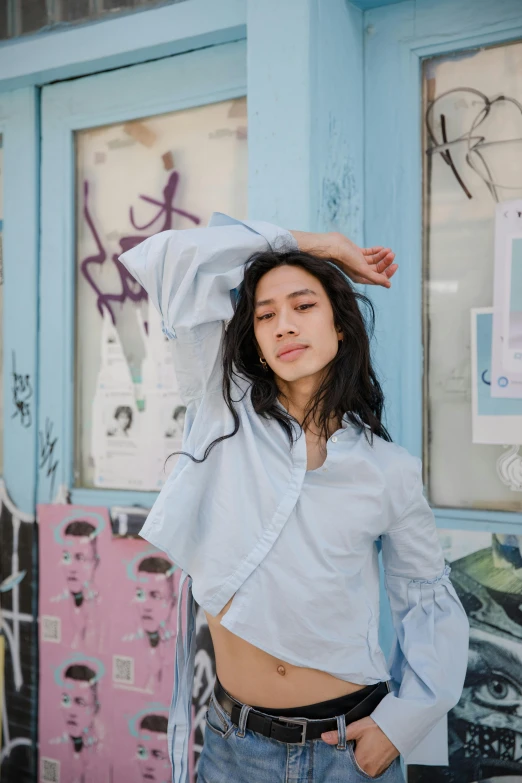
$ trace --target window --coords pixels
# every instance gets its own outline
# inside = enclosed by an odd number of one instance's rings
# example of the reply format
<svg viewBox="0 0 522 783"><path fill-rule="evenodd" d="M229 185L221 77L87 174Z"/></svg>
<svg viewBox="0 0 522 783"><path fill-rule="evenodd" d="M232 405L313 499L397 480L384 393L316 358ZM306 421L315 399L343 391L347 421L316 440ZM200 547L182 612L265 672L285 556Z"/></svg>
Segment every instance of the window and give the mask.
<svg viewBox="0 0 522 783"><path fill-rule="evenodd" d="M246 98L239 98L76 133L77 219L76 242L77 252L75 474L75 486L149 490L159 490L177 459L168 455L180 448L185 411L177 391L170 344L162 332L159 317L144 292L118 261L119 254L161 230L204 227L213 211L225 211L241 219L247 216L247 125Z"/></svg>
<svg viewBox="0 0 522 783"><path fill-rule="evenodd" d="M424 175L424 237L425 461L430 500L434 506L521 511L522 497L510 485L508 461L521 441L510 423L522 422L522 394L498 401L492 388L491 349L491 329L496 259L495 236L497 205L522 197L522 43L515 43L425 60L423 65ZM493 419L490 442L472 424L472 392L474 384L479 399L495 400L493 410L511 417L502 435L498 418ZM472 346L476 337L481 355L472 380ZM518 309L522 311L522 288L513 275L512 294L518 298ZM472 315L476 330L471 330L472 312L476 308L486 308L486 312Z"/></svg>
<svg viewBox="0 0 522 783"><path fill-rule="evenodd" d="M41 30L49 30L56 26L66 23L82 22L96 20L109 15L178 2L182 2L186 0L1 0L0 5L0 39L11 38Z"/></svg>

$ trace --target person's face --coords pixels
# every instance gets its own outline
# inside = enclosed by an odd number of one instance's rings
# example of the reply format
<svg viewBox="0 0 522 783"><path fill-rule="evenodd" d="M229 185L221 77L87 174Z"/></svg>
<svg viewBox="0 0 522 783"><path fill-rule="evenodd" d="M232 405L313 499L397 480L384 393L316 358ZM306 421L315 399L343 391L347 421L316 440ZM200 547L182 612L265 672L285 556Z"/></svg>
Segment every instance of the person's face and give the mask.
<svg viewBox="0 0 522 783"><path fill-rule="evenodd" d="M303 378L317 376L334 358L338 350L338 340L343 338L342 332L336 331L331 303L319 280L301 267L283 266L271 270L262 277L258 283L255 296L254 333L262 355L277 377L287 382L294 382ZM307 347L280 356L281 350L290 343L300 343ZM273 300L266 304L257 304L267 300Z"/></svg>
<svg viewBox="0 0 522 783"><path fill-rule="evenodd" d="M82 736L85 732L92 724L94 718L96 705L93 690L86 681L79 681L67 678L66 682L72 686L63 690L61 701L61 707L67 733L71 736L76 737Z"/></svg>
<svg viewBox="0 0 522 783"><path fill-rule="evenodd" d="M145 739L141 736L137 751L137 755L139 762L142 780L154 783L170 783L171 777L171 769L168 755L167 740L167 735L164 733L152 733L150 739ZM147 731L147 736L151 733Z"/></svg>
<svg viewBox="0 0 522 783"><path fill-rule="evenodd" d="M65 569L65 577L68 589L73 593L79 593L87 587L93 579L96 562L94 554L92 542L87 537L73 536L64 536L65 544L62 555L62 563Z"/></svg>
<svg viewBox="0 0 522 783"><path fill-rule="evenodd" d="M137 587L135 600L138 608L140 623L146 632L151 633L157 631L161 627L165 625L169 617L172 606L172 598L169 579L163 574L154 574L146 573L147 581Z"/></svg>
<svg viewBox="0 0 522 783"><path fill-rule="evenodd" d="M130 417L127 411L120 411L116 418L118 422L119 426L122 430L126 430L130 423Z"/></svg>

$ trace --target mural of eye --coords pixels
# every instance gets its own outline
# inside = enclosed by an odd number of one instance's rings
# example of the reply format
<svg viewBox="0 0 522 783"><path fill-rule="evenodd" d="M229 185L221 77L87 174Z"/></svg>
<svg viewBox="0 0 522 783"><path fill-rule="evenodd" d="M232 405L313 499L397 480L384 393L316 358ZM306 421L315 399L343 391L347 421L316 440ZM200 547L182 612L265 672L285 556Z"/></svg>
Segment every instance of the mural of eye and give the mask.
<svg viewBox="0 0 522 783"><path fill-rule="evenodd" d="M501 675L497 674L492 676L488 682L474 689L474 695L476 700L486 706L491 707L497 707L502 706L503 708L516 707L520 702L522 695L521 689L513 684L509 679Z"/></svg>
<svg viewBox="0 0 522 783"><path fill-rule="evenodd" d="M63 707L67 707L67 708L71 706L71 699L69 695L67 694L63 694L61 702Z"/></svg>
<svg viewBox="0 0 522 783"><path fill-rule="evenodd" d="M148 757L148 753L145 747L144 747L140 745L137 750L137 755L138 759L142 760L146 760Z"/></svg>
<svg viewBox="0 0 522 783"><path fill-rule="evenodd" d="M136 593L136 599L139 601L145 601L146 597L145 591L141 588L137 588Z"/></svg>
<svg viewBox="0 0 522 783"><path fill-rule="evenodd" d="M62 558L63 563L69 564L71 561L71 556L70 552L64 550Z"/></svg>

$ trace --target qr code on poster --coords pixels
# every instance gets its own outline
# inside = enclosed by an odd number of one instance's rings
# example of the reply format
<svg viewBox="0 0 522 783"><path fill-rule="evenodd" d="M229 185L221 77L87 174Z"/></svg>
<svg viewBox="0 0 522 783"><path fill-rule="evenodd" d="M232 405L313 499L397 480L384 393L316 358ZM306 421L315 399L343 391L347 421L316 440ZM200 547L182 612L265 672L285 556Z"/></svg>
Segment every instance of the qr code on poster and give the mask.
<svg viewBox="0 0 522 783"><path fill-rule="evenodd" d="M60 762L52 759L41 757L41 779L42 783L60 783Z"/></svg>
<svg viewBox="0 0 522 783"><path fill-rule="evenodd" d="M50 616L42 616L41 619L42 637L42 641L60 643L61 641L61 618Z"/></svg>
<svg viewBox="0 0 522 783"><path fill-rule="evenodd" d="M134 659L130 657L120 656L115 655L113 658L113 682L129 685L134 685Z"/></svg>

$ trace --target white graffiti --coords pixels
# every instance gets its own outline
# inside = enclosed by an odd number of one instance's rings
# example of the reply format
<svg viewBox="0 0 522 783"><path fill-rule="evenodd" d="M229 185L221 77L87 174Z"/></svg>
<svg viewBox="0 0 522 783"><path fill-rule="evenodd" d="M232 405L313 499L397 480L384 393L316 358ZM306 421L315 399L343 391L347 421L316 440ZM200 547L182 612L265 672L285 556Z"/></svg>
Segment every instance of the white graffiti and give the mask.
<svg viewBox="0 0 522 783"><path fill-rule="evenodd" d="M19 692L23 685L23 676L21 664L20 645L20 628L22 623L34 623L33 616L20 612L19 588L21 583L26 575L26 571L20 571L19 564L19 535L21 525L25 523L33 524L35 520L34 516L22 512L14 506L8 495L4 482L0 478L0 512L4 506L11 515L13 539L11 559L11 574L0 583L0 593L11 592L12 604L12 610L7 610L0 608L0 633L4 635L11 664L15 689ZM10 737L10 731L8 715L8 706L4 687L2 694L2 727L3 735L2 750L0 756L0 763L9 756L14 747L22 745L32 745L31 739L23 737Z"/></svg>

